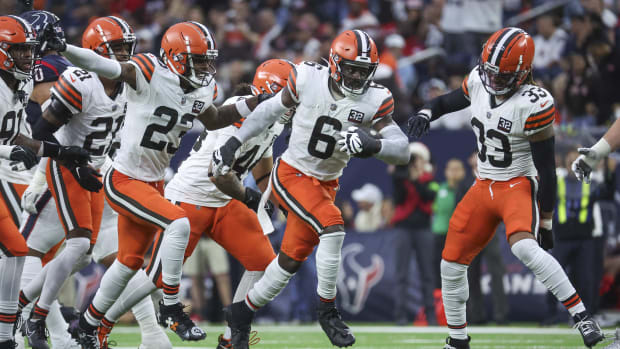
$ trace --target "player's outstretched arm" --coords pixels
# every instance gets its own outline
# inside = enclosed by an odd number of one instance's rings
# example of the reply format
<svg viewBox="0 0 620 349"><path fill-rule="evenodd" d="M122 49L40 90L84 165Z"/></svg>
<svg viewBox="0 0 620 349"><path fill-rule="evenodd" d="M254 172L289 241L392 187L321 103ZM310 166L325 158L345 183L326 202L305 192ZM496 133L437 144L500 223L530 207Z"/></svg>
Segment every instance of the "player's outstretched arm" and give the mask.
<svg viewBox="0 0 620 349"><path fill-rule="evenodd" d="M537 238L540 245L546 250L553 248L552 225L552 217L556 201L557 181L555 163L554 131L553 127L548 127L543 130L527 138L529 139L533 161L538 173L539 180L539 200L541 211L541 219L539 231Z"/></svg>
<svg viewBox="0 0 620 349"><path fill-rule="evenodd" d="M471 104L463 89L459 88L448 93L437 97L433 99L428 103L417 113L409 118L408 123L408 135L416 139L427 133L431 122L446 114L466 108Z"/></svg>
<svg viewBox="0 0 620 349"><path fill-rule="evenodd" d="M215 130L226 127L249 115L260 103L270 98L273 95L265 94L261 94L257 96L240 100L233 104L229 104L218 107L212 105L196 117L203 123L203 124L207 130Z"/></svg>
<svg viewBox="0 0 620 349"><path fill-rule="evenodd" d="M77 66L86 70L94 72L103 77L128 83L133 89L136 89L136 69L134 65L127 63L121 63L115 60L103 57L91 50L82 48L72 45L66 45L66 50L60 52L72 63Z"/></svg>
<svg viewBox="0 0 620 349"><path fill-rule="evenodd" d="M602 138L590 148L579 148L578 150L581 155L573 162L572 169L579 180L584 180L589 183L591 173L597 166L600 161L614 151L620 148L620 121L616 120Z"/></svg>

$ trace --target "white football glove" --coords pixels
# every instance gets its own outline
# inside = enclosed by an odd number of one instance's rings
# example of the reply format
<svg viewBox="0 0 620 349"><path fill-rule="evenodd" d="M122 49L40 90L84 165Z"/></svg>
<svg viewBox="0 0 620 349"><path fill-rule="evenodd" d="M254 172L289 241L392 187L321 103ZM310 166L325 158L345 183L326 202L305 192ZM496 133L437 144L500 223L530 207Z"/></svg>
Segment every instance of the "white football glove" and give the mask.
<svg viewBox="0 0 620 349"><path fill-rule="evenodd" d="M598 163L610 153L611 149L607 141L602 137L595 145L590 148L579 148L578 151L581 155L573 162L571 168L578 180L585 180L586 183L590 183L590 180L592 172L597 167Z"/></svg>
<svg viewBox="0 0 620 349"><path fill-rule="evenodd" d="M233 136L227 140L225 144L215 151L212 156L212 167L213 175L217 177L228 174L230 172L238 152L242 144L238 139Z"/></svg>
<svg viewBox="0 0 620 349"><path fill-rule="evenodd" d="M34 174L33 178L31 182L24 192L21 199L21 203L23 210L31 214L36 214L37 212L36 204L42 196L48 189L45 174L37 169Z"/></svg>
<svg viewBox="0 0 620 349"><path fill-rule="evenodd" d="M337 142L340 147L340 151L347 153L351 156L354 156L364 158L372 156L381 150L381 144L379 140L372 136L364 129L353 126L350 126L347 131L341 131L340 134L343 138Z"/></svg>

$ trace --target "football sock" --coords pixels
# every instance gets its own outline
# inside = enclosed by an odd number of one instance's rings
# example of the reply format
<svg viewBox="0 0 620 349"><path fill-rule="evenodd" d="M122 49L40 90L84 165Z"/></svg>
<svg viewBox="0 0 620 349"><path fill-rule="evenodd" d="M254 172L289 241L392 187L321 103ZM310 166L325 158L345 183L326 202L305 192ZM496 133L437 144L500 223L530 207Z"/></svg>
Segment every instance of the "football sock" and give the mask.
<svg viewBox="0 0 620 349"><path fill-rule="evenodd" d="M150 299L150 294L158 288L150 281L143 268L141 269L130 279L125 289L106 313L106 319L115 322L124 314L133 307L135 318L142 315L137 315L136 312L135 306L140 302L147 297Z"/></svg>
<svg viewBox="0 0 620 349"><path fill-rule="evenodd" d="M102 279L98 290L88 309L84 314L83 318L87 321L89 325L97 327L104 315L121 294L129 281L136 272L128 267L115 260L108 270L107 270Z"/></svg>
<svg viewBox="0 0 620 349"><path fill-rule="evenodd" d="M325 299L335 299L337 291L336 285L341 258L341 250L345 235L345 232L336 232L334 233L324 234L320 236L320 241L317 248L316 257L316 266L318 282L317 287L317 292L319 296Z"/></svg>
<svg viewBox="0 0 620 349"><path fill-rule="evenodd" d="M67 331L68 325L62 315L58 301L55 300L51 305L49 311L46 321L46 325L49 331L50 339L52 343L52 347L56 347L53 343L61 343L65 342L70 335Z"/></svg>
<svg viewBox="0 0 620 349"><path fill-rule="evenodd" d="M89 250L90 246L90 239L83 237L67 239L65 243L65 248L45 267L48 269L46 274L43 288L39 299L35 308L35 315L40 316L43 314L37 313L37 308L45 310L49 310L52 302L57 299L58 293L64 282L71 274L75 266Z"/></svg>
<svg viewBox="0 0 620 349"><path fill-rule="evenodd" d="M511 248L513 254L527 266L535 275L540 282L560 301L565 305L571 316L586 310L584 306L561 266L554 257L542 249L534 239L524 239L515 243Z"/></svg>
<svg viewBox="0 0 620 349"><path fill-rule="evenodd" d="M442 283L442 295L445 313L450 337L456 339L467 339L466 304L469 294L467 275L467 265L446 261L442 259L440 268Z"/></svg>
<svg viewBox="0 0 620 349"><path fill-rule="evenodd" d="M162 241L161 248L162 277L164 294L163 301L165 305L172 305L180 302L178 294L181 277L185 251L188 241L190 233L190 224L188 218L181 218L170 223L163 233L164 236Z"/></svg>
<svg viewBox="0 0 620 349"><path fill-rule="evenodd" d="M27 283L26 275L22 274L22 292L26 299L31 302L40 296L47 272L48 272L50 263L47 263L45 267L42 267L41 260L35 257L27 256L26 259L24 268L28 267L29 273L34 273L34 271L38 269L38 272L33 276L29 275L30 279ZM35 261L33 259L38 259L38 267Z"/></svg>
<svg viewBox="0 0 620 349"><path fill-rule="evenodd" d="M228 325L225 329L225 331L222 337L226 340L231 340L232 335L231 333L231 329Z"/></svg>
<svg viewBox="0 0 620 349"><path fill-rule="evenodd" d="M16 319L18 308L18 303L20 283L20 279L25 259L23 256L17 257L9 257L3 256L0 259L0 342L13 339L13 327Z"/></svg>
<svg viewBox="0 0 620 349"><path fill-rule="evenodd" d="M233 298L233 304L244 300L249 291L254 285L265 273L264 271L248 271L246 270L243 274L241 279L238 285Z"/></svg>
<svg viewBox="0 0 620 349"><path fill-rule="evenodd" d="M153 304L149 293L144 297L141 298L138 303L131 308L132 312L138 323L142 333L152 332L153 327L154 328L158 329L157 319L156 318L155 309ZM121 294L122 299L123 294Z"/></svg>
<svg viewBox="0 0 620 349"><path fill-rule="evenodd" d="M21 278L21 283L22 290L26 285L30 284L41 271L42 269L42 263L40 258L32 256L26 256L22 273ZM20 290L20 309L21 309L28 305L32 301Z"/></svg>
<svg viewBox="0 0 620 349"><path fill-rule="evenodd" d="M262 307L274 299L286 286L290 279L293 275L282 268L278 263L278 258L276 257L268 266L265 271L263 276L256 282L245 298L246 305L251 309L255 311Z"/></svg>

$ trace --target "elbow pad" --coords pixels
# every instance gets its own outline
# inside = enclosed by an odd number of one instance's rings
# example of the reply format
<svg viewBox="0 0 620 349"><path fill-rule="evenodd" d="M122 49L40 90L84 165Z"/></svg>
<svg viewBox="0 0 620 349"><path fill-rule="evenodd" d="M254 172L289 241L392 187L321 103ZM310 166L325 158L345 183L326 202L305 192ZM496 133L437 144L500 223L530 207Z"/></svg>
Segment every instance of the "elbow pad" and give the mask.
<svg viewBox="0 0 620 349"><path fill-rule="evenodd" d="M556 198L557 186L557 181L555 165L555 160L554 137L538 142L530 142L530 146L535 167L536 167L540 181L538 197L542 211L546 212L550 212L554 210Z"/></svg>

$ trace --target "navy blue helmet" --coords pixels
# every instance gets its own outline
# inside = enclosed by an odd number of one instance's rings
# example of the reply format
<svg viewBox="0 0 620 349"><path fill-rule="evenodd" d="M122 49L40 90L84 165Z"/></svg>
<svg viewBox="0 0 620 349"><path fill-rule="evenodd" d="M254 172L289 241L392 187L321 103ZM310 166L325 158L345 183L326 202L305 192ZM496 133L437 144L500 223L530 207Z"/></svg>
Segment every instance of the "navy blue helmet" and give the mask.
<svg viewBox="0 0 620 349"><path fill-rule="evenodd" d="M60 24L60 18L51 12L39 10L35 10L31 11L25 12L20 15L21 17L30 23L37 35L37 39L38 39L40 43L41 53L47 52L47 46L43 35L47 28L51 26L56 33L60 38L64 39L65 37L64 31Z"/></svg>

